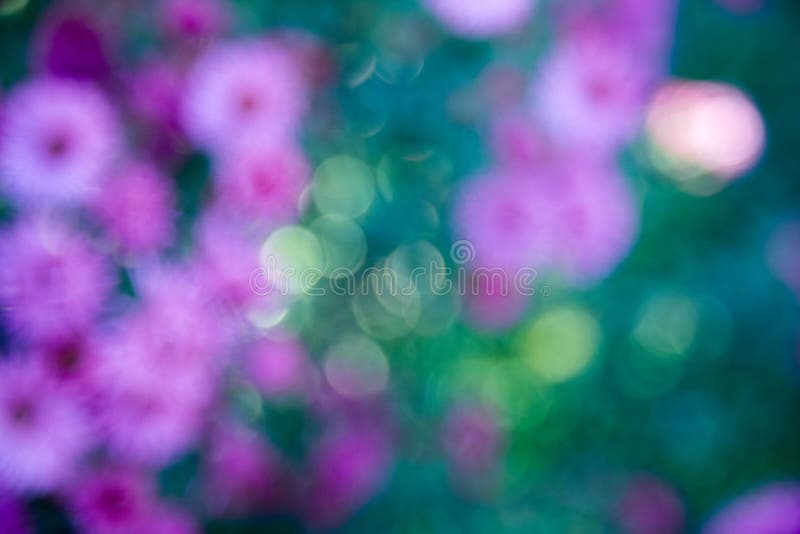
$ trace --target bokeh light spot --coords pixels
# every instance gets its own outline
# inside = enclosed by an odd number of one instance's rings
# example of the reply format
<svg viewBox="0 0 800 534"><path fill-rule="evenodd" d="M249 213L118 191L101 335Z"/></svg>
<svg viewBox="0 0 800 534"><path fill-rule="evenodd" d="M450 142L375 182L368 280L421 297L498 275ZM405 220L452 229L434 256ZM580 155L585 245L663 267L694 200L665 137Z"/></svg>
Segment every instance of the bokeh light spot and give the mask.
<svg viewBox="0 0 800 534"><path fill-rule="evenodd" d="M316 171L312 188L312 197L317 208L323 213L328 214L333 213L353 218L362 215L368 210L374 199L375 193L375 182L372 169L361 160L347 155L342 155L329 158L322 162Z"/></svg>
<svg viewBox="0 0 800 534"><path fill-rule="evenodd" d="M358 398L371 396L381 392L387 387L389 376L389 366L387 358L379 346L366 337L357 334L347 336L342 339L327 352L324 362L324 373L329 384L336 392L345 397Z"/></svg>
<svg viewBox="0 0 800 534"><path fill-rule="evenodd" d="M547 311L537 318L522 336L520 347L528 364L535 374L547 382L554 383L564 382L582 373L591 362L597 351L601 340L601 330L595 318L584 307L577 305L563 305Z"/></svg>

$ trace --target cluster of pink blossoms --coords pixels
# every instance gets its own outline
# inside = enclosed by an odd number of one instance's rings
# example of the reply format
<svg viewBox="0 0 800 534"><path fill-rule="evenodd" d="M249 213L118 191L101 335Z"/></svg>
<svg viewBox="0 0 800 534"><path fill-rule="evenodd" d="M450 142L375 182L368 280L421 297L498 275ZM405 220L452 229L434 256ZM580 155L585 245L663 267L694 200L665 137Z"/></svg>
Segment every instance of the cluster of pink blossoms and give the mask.
<svg viewBox="0 0 800 534"><path fill-rule="evenodd" d="M535 269L539 277L548 276L567 286L582 288L608 277L634 245L639 227L639 204L616 160L621 149L638 134L648 96L664 73L675 4L670 0L611 0L602 3L576 2L559 11L558 38L544 54L529 82L520 82L506 69L494 67L487 70L485 85L496 111L490 136L495 166L472 177L461 188L453 210L453 228L457 237L471 242L475 250L473 270L503 269L511 279L519 269ZM516 323L526 308L526 297L476 276L476 289L465 310L474 323L488 329L501 329Z"/></svg>
<svg viewBox="0 0 800 534"><path fill-rule="evenodd" d="M377 490L390 463L391 445L383 415L333 401L301 341L285 331L275 340L246 319L251 313L280 307L277 297L258 296L248 286L264 237L277 226L298 220L300 196L310 180L312 168L297 139L314 90L330 72L322 43L303 33L288 30L251 38L227 38L231 14L226 3L216 0L171 0L159 3L157 19L167 52L145 56L133 68L120 66L109 28L126 15L120 6L96 11L59 5L47 12L34 38L31 75L11 88L4 99L0 137L0 190L14 205L14 220L0 228L0 319L8 335L8 355L0 364L0 532L26 532L31 525L18 503L40 495L54 497L81 531L96 533L196 533L195 516L260 513L273 510L302 514L309 524L325 526L345 519ZM292 462L236 415L231 398L244 385L260 392L270 403L303 403L319 420L323 430L306 462ZM193 148L205 153L211 161L211 184L204 193L204 209L188 231L181 230L175 174ZM202 451L199 511L159 497L155 476L159 470L197 449Z"/></svg>

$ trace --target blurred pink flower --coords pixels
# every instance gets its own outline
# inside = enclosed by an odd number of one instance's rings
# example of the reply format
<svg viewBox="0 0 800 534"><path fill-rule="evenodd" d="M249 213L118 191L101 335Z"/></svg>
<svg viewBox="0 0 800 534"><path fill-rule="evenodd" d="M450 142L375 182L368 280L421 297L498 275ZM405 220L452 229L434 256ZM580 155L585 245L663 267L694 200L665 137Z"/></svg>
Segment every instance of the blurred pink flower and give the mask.
<svg viewBox="0 0 800 534"><path fill-rule="evenodd" d="M226 423L215 429L205 456L203 472L205 495L208 505L216 514L227 515L241 515L251 513L262 513L267 509L278 504L277 500L285 495L284 469L278 453L257 433L236 423Z"/></svg>
<svg viewBox="0 0 800 534"><path fill-rule="evenodd" d="M464 306L464 313L468 322L477 329L492 332L504 331L515 325L523 316L529 304L530 298L518 291L514 284L514 273L504 278L499 277L490 270L481 269L476 273L471 273Z"/></svg>
<svg viewBox="0 0 800 534"><path fill-rule="evenodd" d="M772 234L767 242L766 259L773 275L781 281L800 299L800 220L790 220L780 225Z"/></svg>
<svg viewBox="0 0 800 534"><path fill-rule="evenodd" d="M83 532L94 534L113 534L154 533L153 527L158 510L158 505L155 494L155 485L148 475L141 471L123 467L104 467L85 473L68 488L64 499L68 508Z"/></svg>
<svg viewBox="0 0 800 534"><path fill-rule="evenodd" d="M302 394L309 384L311 367L306 351L301 342L295 339L274 340L264 339L256 342L248 354L246 368L248 375L263 394L269 397L293 396Z"/></svg>
<svg viewBox="0 0 800 534"><path fill-rule="evenodd" d="M703 534L794 534L800 531L800 484L793 482L775 482L767 485L739 497L727 505L710 520L703 530Z"/></svg>
<svg viewBox="0 0 800 534"><path fill-rule="evenodd" d="M161 467L174 460L195 444L203 422L200 408L186 403L184 399L178 398L162 385L160 389L155 383L148 387L140 383L115 384L108 395L102 399L104 403L100 419L105 438L113 454L119 459L138 465L153 467Z"/></svg>
<svg viewBox="0 0 800 534"><path fill-rule="evenodd" d="M173 239L176 210L171 180L152 164L144 163L128 163L121 167L103 182L98 193L91 201L92 212L102 224L109 237L126 253L141 254L156 252L170 243Z"/></svg>
<svg viewBox="0 0 800 534"><path fill-rule="evenodd" d="M483 0L424 0L424 3L430 12L450 31L465 38L480 39L520 31L527 23L537 1L533 0L497 0L490 2Z"/></svg>
<svg viewBox="0 0 800 534"><path fill-rule="evenodd" d="M468 404L458 404L448 412L442 434L442 444L448 459L459 477L471 478L476 477L483 478L496 468L501 454L503 438L496 417L492 410L484 406Z"/></svg>
<svg viewBox="0 0 800 534"><path fill-rule="evenodd" d="M617 519L626 532L630 534L677 534L684 531L684 507L680 498L670 486L658 479L648 475L638 475L628 481L617 505L616 515Z"/></svg>
<svg viewBox="0 0 800 534"><path fill-rule="evenodd" d="M46 13L36 32L32 46L35 62L40 72L57 76L102 82L107 80L111 72L112 66L111 52L107 33L102 27L99 20L86 9L76 8L74 2L66 8L64 4L55 3Z"/></svg>
<svg viewBox="0 0 800 534"><path fill-rule="evenodd" d="M553 264L570 283L581 285L591 284L609 275L632 248L639 230L639 214L633 195L623 177L618 174L610 161L576 157L572 161L555 170L554 180L560 180L554 198L556 246Z"/></svg>
<svg viewBox="0 0 800 534"><path fill-rule="evenodd" d="M167 35L185 39L207 39L221 34L229 24L230 16L228 3L218 0L163 0L160 4L160 13L161 23Z"/></svg>
<svg viewBox="0 0 800 534"><path fill-rule="evenodd" d="M101 93L90 85L81 82L51 79L38 79L19 85L11 92L6 103L4 127L0 131L0 175L3 187L9 192L23 200L33 199L55 203L72 202L86 198L94 189L118 151L120 144L120 126L114 111Z"/></svg>
<svg viewBox="0 0 800 534"><path fill-rule="evenodd" d="M598 1L591 0L566 3L561 7L559 33L562 39L592 41L600 40L610 45L624 48L658 71L665 71L676 19L677 0L608 0Z"/></svg>
<svg viewBox="0 0 800 534"><path fill-rule="evenodd" d="M279 300L278 292L268 295L259 295L251 286L251 275L260 267L259 253L263 238L262 231L251 232L241 219L234 214L227 213L218 207L207 210L198 224L197 236L197 255L192 263L198 278L198 282L224 311L239 316L258 303L260 305Z"/></svg>
<svg viewBox="0 0 800 534"><path fill-rule="evenodd" d="M216 358L220 345L220 332L216 320L199 288L193 286L193 282L179 278L177 273L148 273L141 287L142 305L120 320L116 330L104 344L103 387L98 405L98 415L104 435L112 451L125 460L140 464L160 466L170 461L193 445L204 422L205 414L214 399L220 365Z"/></svg>
<svg viewBox="0 0 800 534"><path fill-rule="evenodd" d="M130 73L127 81L128 91L128 102L135 117L147 130L147 136L143 139L152 155L159 161L173 159L183 148L186 143L180 121L180 106L184 91L184 75L177 66L162 58L148 61Z"/></svg>
<svg viewBox="0 0 800 534"><path fill-rule="evenodd" d="M453 218L453 227L458 237L468 240L474 251L474 265L505 270L512 279L518 268L537 265L549 259L552 247L551 229L552 225L552 214L540 191L541 184L538 177L500 170L495 170L472 178L463 186L456 200Z"/></svg>
<svg viewBox="0 0 800 534"><path fill-rule="evenodd" d="M516 170L523 173L535 169L547 167L554 161L558 160L561 155L554 144L539 130L535 117L522 110L514 110L513 112L505 113L494 118L491 127L490 141L493 155L498 165L503 168Z"/></svg>
<svg viewBox="0 0 800 534"><path fill-rule="evenodd" d="M270 140L283 137L295 131L307 107L307 91L300 68L289 53L278 45L256 40L244 40L216 44L205 51L192 67L186 83L186 92L182 104L182 122L190 138L201 147L218 153L245 140Z"/></svg>
<svg viewBox="0 0 800 534"><path fill-rule="evenodd" d="M277 29L270 37L277 45L283 48L293 57L294 61L299 67L308 85L313 88L322 88L335 81L336 69L335 59L327 44L313 33L295 28Z"/></svg>
<svg viewBox="0 0 800 534"><path fill-rule="evenodd" d="M641 124L645 104L652 77L648 71L650 63L638 60L626 47L614 46L597 38L559 42L542 62L531 86L531 103L533 113L548 136L565 146L579 145L603 152L612 152L631 139Z"/></svg>
<svg viewBox="0 0 800 534"><path fill-rule="evenodd" d="M91 434L84 414L72 400L50 387L40 368L31 361L10 360L0 363L0 478L5 486L19 491L30 492L48 491L65 481L78 466L78 462L91 444Z"/></svg>
<svg viewBox="0 0 800 534"><path fill-rule="evenodd" d="M151 511L147 523L140 532L143 534L199 534L203 532L189 513L177 506L168 504L162 502Z"/></svg>
<svg viewBox="0 0 800 534"><path fill-rule="evenodd" d="M0 236L0 257L5 258L0 267L0 300L11 326L26 338L46 338L83 331L89 327L98 315L113 284L112 274L104 259L94 251L88 241L57 221L38 218L19 221Z"/></svg>
<svg viewBox="0 0 800 534"><path fill-rule="evenodd" d="M355 512L379 491L391 467L392 453L389 439L382 431L363 428L346 430L324 437L315 446L311 454L311 471L304 502L305 516L310 525L321 528L331 528L339 525Z"/></svg>
<svg viewBox="0 0 800 534"><path fill-rule="evenodd" d="M57 335L41 340L32 350L31 358L41 367L42 372L49 381L50 387L54 386L61 389L66 393L81 401L90 400L97 389L100 378L100 350L96 333L91 331Z"/></svg>
<svg viewBox="0 0 800 534"><path fill-rule="evenodd" d="M310 179L311 167L299 149L290 142L280 143L247 143L237 147L224 155L216 169L216 177L219 183L220 195L220 203L233 211L237 211L272 224L279 224L294 221L298 216L300 195Z"/></svg>

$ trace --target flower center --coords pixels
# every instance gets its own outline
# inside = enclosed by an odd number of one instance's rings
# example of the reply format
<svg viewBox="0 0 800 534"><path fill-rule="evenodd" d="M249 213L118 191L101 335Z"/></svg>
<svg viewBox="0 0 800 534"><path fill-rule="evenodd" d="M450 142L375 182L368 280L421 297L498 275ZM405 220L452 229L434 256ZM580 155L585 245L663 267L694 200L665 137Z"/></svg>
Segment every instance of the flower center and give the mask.
<svg viewBox="0 0 800 534"><path fill-rule="evenodd" d="M46 139L44 149L46 155L52 160L61 160L67 155L71 148L72 143L69 136L64 132L55 132Z"/></svg>

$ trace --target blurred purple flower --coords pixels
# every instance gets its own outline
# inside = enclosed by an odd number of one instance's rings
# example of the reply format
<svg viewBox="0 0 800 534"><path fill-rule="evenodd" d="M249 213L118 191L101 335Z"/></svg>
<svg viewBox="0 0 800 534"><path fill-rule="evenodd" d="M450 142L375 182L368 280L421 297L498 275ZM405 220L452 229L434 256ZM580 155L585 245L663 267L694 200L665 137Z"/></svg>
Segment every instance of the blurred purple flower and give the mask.
<svg viewBox="0 0 800 534"><path fill-rule="evenodd" d="M270 340L266 339L257 342L250 350L247 360L246 367L248 375L263 394L268 397L300 396L309 385L310 381L312 368L305 349L299 340L293 339Z"/></svg>
<svg viewBox="0 0 800 534"><path fill-rule="evenodd" d="M49 381L51 386L59 388L71 396L82 402L91 401L99 386L101 362L98 335L92 331L86 331L53 336L42 340L35 345L30 356L41 368L42 372Z"/></svg>
<svg viewBox="0 0 800 534"><path fill-rule="evenodd" d="M128 467L101 467L85 473L68 487L63 498L68 508L72 513L81 531L94 534L190 534L198 532L192 520L182 511L172 505L161 501L157 498L155 484L147 473Z"/></svg>
<svg viewBox="0 0 800 534"><path fill-rule="evenodd" d="M469 179L456 198L452 224L458 236L469 241L474 248L475 255L474 264L478 266L503 269L511 279L518 268L539 264L550 257L552 246L552 213L539 190L538 177L499 170L494 170Z"/></svg>
<svg viewBox="0 0 800 534"><path fill-rule="evenodd" d="M172 460L195 443L204 421L204 414L214 399L220 366L217 357L221 341L219 325L199 287L177 273L149 272L141 279L142 305L120 320L115 331L104 345L103 389L98 407L98 417L110 448L122 458L135 463L160 466ZM169 379L169 387L164 386L164 379Z"/></svg>
<svg viewBox="0 0 800 534"><path fill-rule="evenodd" d="M216 170L216 174L220 195L219 201L222 206L271 224L280 224L294 221L299 215L299 197L310 179L312 169L299 148L289 141L281 141L272 143L256 142L247 142L232 148L220 157Z"/></svg>
<svg viewBox="0 0 800 534"><path fill-rule="evenodd" d="M790 220L777 227L769 238L767 245L766 258L773 275L780 280L800 299L800 220Z"/></svg>
<svg viewBox="0 0 800 534"><path fill-rule="evenodd" d="M129 163L124 165L104 180L97 195L92 199L91 206L92 212L102 224L107 234L121 249L124 253L145 254L156 252L170 243L173 239L176 210L170 179L151 163Z"/></svg>
<svg viewBox="0 0 800 534"><path fill-rule="evenodd" d="M609 275L630 250L639 231L639 214L633 195L625 181L614 168L612 163L602 159L574 157L572 161L554 170L553 180L560 180L554 198L556 237L555 267L571 284L582 285L591 284Z"/></svg>
<svg viewBox="0 0 800 534"><path fill-rule="evenodd" d="M163 0L160 4L160 13L161 23L166 34L181 39L207 39L220 35L229 24L230 19L229 4L218 0Z"/></svg>
<svg viewBox="0 0 800 534"><path fill-rule="evenodd" d="M381 431L376 429L358 428L341 431L322 438L315 446L311 453L311 471L303 505L307 522L316 528L331 528L339 525L355 512L379 491L388 473L391 464L392 454L389 438Z"/></svg>
<svg viewBox="0 0 800 534"><path fill-rule="evenodd" d="M650 62L640 60L626 48L612 45L602 39L575 39L558 43L539 67L539 72L531 87L531 104L533 112L547 134L559 143L566 146L578 145L605 153L613 152L633 137L641 123L646 99L652 79Z"/></svg>
<svg viewBox="0 0 800 534"><path fill-rule="evenodd" d="M64 224L52 219L35 218L19 221L0 235L0 257L5 258L0 267L0 300L11 326L24 337L38 339L84 331L90 327L100 311L112 287L113 279L105 259L93 250L87 239L73 232Z"/></svg>
<svg viewBox="0 0 800 534"><path fill-rule="evenodd" d="M793 482L775 482L747 493L728 504L710 520L703 530L703 534L795 534L800 531L800 484Z"/></svg>
<svg viewBox="0 0 800 534"><path fill-rule="evenodd" d="M159 161L170 161L183 149L186 142L180 120L180 108L184 90L184 76L179 67L162 58L146 62L129 74L127 96L129 105L135 117L148 132L144 140L151 154Z"/></svg>
<svg viewBox="0 0 800 534"><path fill-rule="evenodd" d="M469 281L470 289L465 300L464 313L469 323L480 330L495 332L502 332L517 324L527 309L530 301L529 297L516 290L514 284L513 273L504 281L499 277L473 273Z"/></svg>
<svg viewBox="0 0 800 534"><path fill-rule="evenodd" d="M58 390L52 388L38 366L32 361L10 360L0 363L0 478L6 487L25 492L38 492L51 490L66 481L78 467L78 462L92 443L91 432L84 414L77 404Z"/></svg>
<svg viewBox="0 0 800 534"><path fill-rule="evenodd" d="M287 51L273 44L257 40L244 40L216 44L205 51L192 67L186 83L186 92L182 105L182 122L188 134L198 145L215 153L219 153L243 140L262 139L266 141L283 138L296 130L307 107L307 90L301 70Z"/></svg>
<svg viewBox="0 0 800 534"><path fill-rule="evenodd" d="M0 532L7 534L30 534L33 530L27 512L23 503L6 490L0 490Z"/></svg>
<svg viewBox="0 0 800 534"><path fill-rule="evenodd" d="M649 475L638 475L628 481L617 505L616 515L619 522L626 532L632 534L677 534L684 531L684 509L682 501L672 488L662 481Z"/></svg>
<svg viewBox="0 0 800 534"><path fill-rule="evenodd" d="M489 475L498 467L503 441L502 433L499 427L496 415L489 407L465 403L456 405L448 412L442 432L442 442L444 450L457 478L463 478L473 481L488 481Z"/></svg>
<svg viewBox="0 0 800 534"><path fill-rule="evenodd" d="M212 435L205 457L203 470L205 495L209 508L217 514L226 515L241 515L251 513L261 513L280 504L279 500L286 497L285 473L278 453L257 433L236 423L226 423L216 428Z"/></svg>
<svg viewBox="0 0 800 534"><path fill-rule="evenodd" d="M106 82L112 70L112 61L107 32L103 29L98 18L94 16L86 9L78 8L75 3L66 7L62 4L54 3L45 15L37 30L32 47L35 62L42 73L58 76L98 82Z"/></svg>
<svg viewBox="0 0 800 534"><path fill-rule="evenodd" d="M238 317L257 304L268 305L280 301L278 294L260 295L251 285L251 276L260 265L259 254L263 236L260 232L251 232L241 217L226 212L218 207L207 209L198 225L196 256L193 261L193 267L196 273L199 285L207 291L210 298L224 310Z"/></svg>
<svg viewBox="0 0 800 534"><path fill-rule="evenodd" d="M0 175L4 189L23 200L45 201L51 203L67 203L84 199L93 192L120 148L120 127L115 112L101 92L86 83L45 78L27 82L15 87L6 101L4 126L0 132Z"/></svg>

